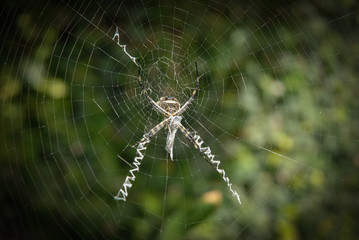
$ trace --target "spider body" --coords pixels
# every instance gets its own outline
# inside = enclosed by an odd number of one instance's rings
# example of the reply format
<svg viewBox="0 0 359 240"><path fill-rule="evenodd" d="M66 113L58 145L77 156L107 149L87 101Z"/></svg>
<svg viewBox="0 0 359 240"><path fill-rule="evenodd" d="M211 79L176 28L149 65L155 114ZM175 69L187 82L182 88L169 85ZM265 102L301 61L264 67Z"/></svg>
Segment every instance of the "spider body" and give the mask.
<svg viewBox="0 0 359 240"><path fill-rule="evenodd" d="M181 106L179 102L176 98L169 96L165 97L161 97L160 99L156 104L172 115L179 110Z"/></svg>

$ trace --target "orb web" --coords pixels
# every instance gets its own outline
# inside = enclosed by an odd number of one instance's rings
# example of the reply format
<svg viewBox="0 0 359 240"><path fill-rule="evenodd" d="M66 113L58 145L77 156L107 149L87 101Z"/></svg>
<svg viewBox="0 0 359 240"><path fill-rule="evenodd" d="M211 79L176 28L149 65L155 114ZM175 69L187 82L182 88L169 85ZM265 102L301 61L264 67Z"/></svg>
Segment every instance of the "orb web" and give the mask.
<svg viewBox="0 0 359 240"><path fill-rule="evenodd" d="M2 129L3 181L6 192L3 199L7 217L14 220L4 225L3 235L9 237L33 236L45 238L51 236L90 238L156 238L163 239L184 238L229 239L271 236L293 237L305 236L301 217L313 210L329 191L327 187L340 178L340 170L328 180L326 173L343 159L353 159L358 144L358 129L354 123L358 117L357 104L351 101L355 94L355 36L350 30L350 23L358 14L343 8L338 16L320 16L320 7L305 3L244 3L232 1L172 1L138 1L134 3L127 1L73 1L18 3L7 2L0 15L4 23L0 51L3 65L1 73ZM151 138L135 180L125 201L115 201L114 197L121 187L134 163L137 144L145 134L164 119L148 101L138 82L138 65L142 70L142 79L148 95L156 101L165 96L175 97L183 105L190 97L196 85L196 63L201 77L199 91L194 102L183 115L182 123L189 131L197 133L218 159L242 201L240 206L216 169L205 161L190 141L179 130L176 136L172 161L165 149L168 129L164 128ZM57 226L55 233L48 231L47 226ZM339 44L344 40L353 51Z"/></svg>

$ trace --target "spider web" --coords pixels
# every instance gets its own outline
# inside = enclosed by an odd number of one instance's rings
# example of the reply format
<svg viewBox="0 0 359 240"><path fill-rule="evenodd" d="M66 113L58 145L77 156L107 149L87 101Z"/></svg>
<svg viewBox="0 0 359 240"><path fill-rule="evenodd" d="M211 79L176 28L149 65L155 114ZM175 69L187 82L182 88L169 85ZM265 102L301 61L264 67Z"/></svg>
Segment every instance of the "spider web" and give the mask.
<svg viewBox="0 0 359 240"><path fill-rule="evenodd" d="M354 123L358 118L357 103L353 101L355 94L355 61L358 51L355 34L351 32L351 21L358 18L357 12L343 7L337 15L321 17L317 11L324 5L294 2L269 2L244 3L233 1L194 1L135 1L111 1L7 2L1 13L4 25L1 29L2 88L1 92L2 110L2 185L6 193L2 199L7 221L1 228L5 237L68 238L172 239L303 238L313 232L306 217L334 190L327 190L344 172L330 170L346 159L353 160L358 147L358 128ZM200 77L200 88L195 101L183 115L182 124L191 132L196 132L212 150L242 200L240 206L214 167L208 164L180 131L176 134L173 162L165 150L167 130L163 129L150 140L140 168L126 201L113 200L133 165L137 144L147 132L163 120L147 100L139 86L137 66L130 57L134 57L143 70L142 80L150 96L156 101L165 96L175 97L183 105L190 97L196 85L196 64ZM331 228L316 236L330 236ZM312 220L318 227L324 218ZM340 45L345 35L348 48ZM339 200L331 196L328 202L333 204Z"/></svg>

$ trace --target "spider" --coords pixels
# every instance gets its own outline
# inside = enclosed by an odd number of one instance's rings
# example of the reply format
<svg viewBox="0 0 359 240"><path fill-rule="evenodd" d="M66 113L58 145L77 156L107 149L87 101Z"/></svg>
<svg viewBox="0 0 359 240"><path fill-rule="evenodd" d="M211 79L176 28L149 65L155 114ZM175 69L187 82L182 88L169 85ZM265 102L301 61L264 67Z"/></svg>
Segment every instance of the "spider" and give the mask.
<svg viewBox="0 0 359 240"><path fill-rule="evenodd" d="M182 107L178 100L174 97L169 96L161 97L159 101L155 102L149 95L143 84L141 76L141 69L139 66L138 69L139 79L138 77L139 84L146 98L151 104L156 111L164 116L165 118L163 121L146 133L137 145L149 139L155 135L159 131L164 127L168 130L166 145L165 149L170 155L171 160L173 160L173 147L175 135L178 129L188 138L193 142L194 142L190 136L190 132L181 124L182 116L181 116L195 100L196 93L199 87L199 81L200 77L198 75L197 65L195 62L196 68L196 72L197 76L196 81L196 86L189 99ZM195 145L196 149L199 146Z"/></svg>
<svg viewBox="0 0 359 240"><path fill-rule="evenodd" d="M163 115L164 120L154 127L151 130L144 134L140 141L134 146L136 149L136 155L134 159L133 166L125 180L122 187L114 198L118 200L126 201L126 197L128 196L128 189L131 188L136 177L135 172L138 172L141 163L144 157L143 151L147 150L147 145L152 137L156 135L164 126L168 131L165 149L169 154L172 161L173 161L173 146L176 133L178 128L194 146L205 160L216 168L217 172L221 174L223 179L226 183L233 195L241 203L239 195L236 191L232 189L232 185L224 170L219 167L220 161L214 159L216 155L213 155L209 146L205 147L202 147L203 141L201 137L195 132L191 132L180 123L183 118L182 115L190 106L195 100L197 92L199 88L199 81L202 76L198 76L198 71L197 64L195 61L196 75L196 85L189 99L181 106L180 102L174 97L168 96L162 97L156 102L150 97L144 85L141 77L142 73L141 66L136 62L136 58L132 57L126 50L126 45L119 44L119 35L117 28L113 40L117 37L117 43L137 66L138 70L138 83L147 100L158 113Z"/></svg>

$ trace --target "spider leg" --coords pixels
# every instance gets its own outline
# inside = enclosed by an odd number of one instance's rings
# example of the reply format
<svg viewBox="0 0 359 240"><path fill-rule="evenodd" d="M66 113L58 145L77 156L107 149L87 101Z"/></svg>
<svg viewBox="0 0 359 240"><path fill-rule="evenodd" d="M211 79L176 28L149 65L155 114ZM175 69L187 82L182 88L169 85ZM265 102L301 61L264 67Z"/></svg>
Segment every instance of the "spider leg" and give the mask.
<svg viewBox="0 0 359 240"><path fill-rule="evenodd" d="M141 75L142 71L140 65L136 65L138 66L138 81L141 88L144 93L146 98L151 105L153 106L156 111L167 117L170 116L170 113L169 113L164 109L157 104L149 95L147 91L144 86Z"/></svg>
<svg viewBox="0 0 359 240"><path fill-rule="evenodd" d="M147 138L148 139L149 139L155 135L159 131L170 121L170 118L167 118L161 122L150 130L150 131L145 134L144 135L142 139L140 140L142 141Z"/></svg>
<svg viewBox="0 0 359 240"><path fill-rule="evenodd" d="M194 146L199 152L202 157L213 166L216 168L217 172L221 174L223 179L226 183L233 195L237 199L239 203L241 203L239 194L232 188L232 183L230 183L230 179L227 177L224 169L220 168L220 160L215 160L215 155L213 155L209 146L205 147L202 147L203 142L204 143L202 139L196 132L192 133L187 130L180 122L179 124L179 128L182 133L191 141Z"/></svg>
<svg viewBox="0 0 359 240"><path fill-rule="evenodd" d="M134 159L133 166L133 167L129 172L122 186L122 187L114 198L115 200L119 200L126 201L126 197L128 196L128 189L131 188L136 178L136 172L138 172L142 161L144 157L144 153L141 151L145 151L147 149L147 145L150 141L151 136L152 137L165 126L169 120L171 119L167 118L150 130L149 132L145 133L140 141L137 145L136 150L136 155Z"/></svg>
<svg viewBox="0 0 359 240"><path fill-rule="evenodd" d="M173 115L182 115L182 113L186 111L189 106L194 102L196 94L199 88L199 80L202 76L203 75L199 76L198 75L197 63L195 61L196 69L196 85L194 91L193 91L191 96L187 102Z"/></svg>

